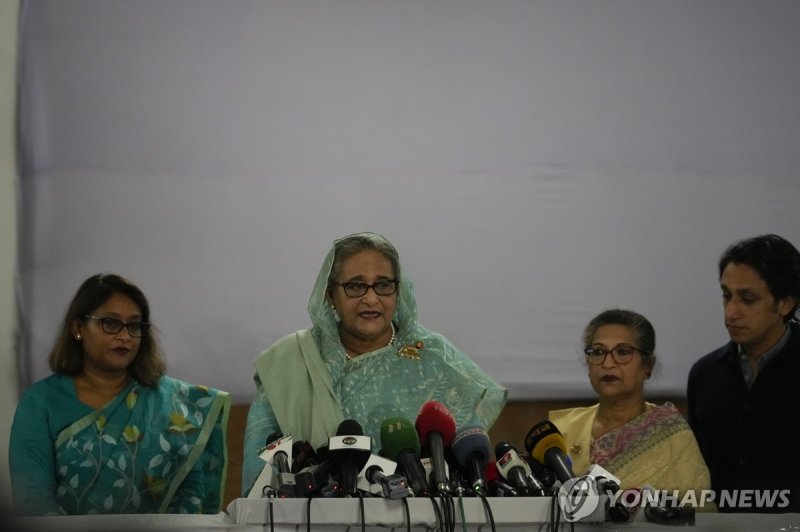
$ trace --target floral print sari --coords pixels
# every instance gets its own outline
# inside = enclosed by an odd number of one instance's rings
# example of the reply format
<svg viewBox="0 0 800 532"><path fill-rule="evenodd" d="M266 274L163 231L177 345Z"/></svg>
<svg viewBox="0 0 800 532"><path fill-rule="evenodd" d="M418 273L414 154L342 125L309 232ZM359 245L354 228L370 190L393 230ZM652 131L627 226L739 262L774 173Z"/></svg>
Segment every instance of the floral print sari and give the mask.
<svg viewBox="0 0 800 532"><path fill-rule="evenodd" d="M103 407L81 416L58 432L52 444L55 464L54 493L21 489L15 484L14 496L28 505L27 514L40 499L44 513L48 513L48 497L54 496L58 513L77 514L112 513L217 513L220 509L226 471L225 435L230 399L227 393L164 376L154 389L134 381L112 401ZM25 417L18 412L14 423L25 424ZM59 405L66 411L83 405ZM22 487L35 488L34 482L21 482ZM38 402L52 405L54 397L50 397ZM50 411L50 419L58 415Z"/></svg>

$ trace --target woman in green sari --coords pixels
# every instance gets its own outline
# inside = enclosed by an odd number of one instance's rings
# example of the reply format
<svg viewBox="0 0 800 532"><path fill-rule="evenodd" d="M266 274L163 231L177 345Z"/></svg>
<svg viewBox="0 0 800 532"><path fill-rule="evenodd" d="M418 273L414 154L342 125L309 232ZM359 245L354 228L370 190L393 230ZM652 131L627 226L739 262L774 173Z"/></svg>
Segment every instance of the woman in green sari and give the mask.
<svg viewBox="0 0 800 532"><path fill-rule="evenodd" d="M446 338L419 325L412 283L400 266L397 251L387 239L374 233L360 233L337 240L327 255L318 276L307 308L314 327L281 338L255 360L257 394L249 410L244 446L243 493L248 493L265 464L258 456L269 434L281 431L297 440L307 440L316 448L328 442L344 419L354 419L362 425L364 432L377 443L381 424L387 417L400 416L413 421L424 403L433 400L443 403L453 415L458 427L475 422L488 429L499 415L506 401L507 392Z"/></svg>
<svg viewBox="0 0 800 532"><path fill-rule="evenodd" d="M49 359L52 375L31 385L20 398L11 431L9 458L15 509L26 515L116 513L218 513L224 489L226 461L225 433L230 401L228 393L194 385L165 376L165 364L149 321L149 304L140 289L121 276L100 273L87 279L79 288L68 309Z"/></svg>

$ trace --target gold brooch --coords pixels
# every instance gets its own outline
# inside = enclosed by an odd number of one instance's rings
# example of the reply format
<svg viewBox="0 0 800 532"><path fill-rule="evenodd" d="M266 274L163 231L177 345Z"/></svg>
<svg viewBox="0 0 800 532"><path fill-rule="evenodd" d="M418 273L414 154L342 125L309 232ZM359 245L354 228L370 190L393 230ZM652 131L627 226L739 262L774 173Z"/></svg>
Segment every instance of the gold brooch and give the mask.
<svg viewBox="0 0 800 532"><path fill-rule="evenodd" d="M398 351L399 356L411 359L417 361L421 360L420 352L424 349L424 344L422 341L418 341L412 345L405 345L401 347Z"/></svg>

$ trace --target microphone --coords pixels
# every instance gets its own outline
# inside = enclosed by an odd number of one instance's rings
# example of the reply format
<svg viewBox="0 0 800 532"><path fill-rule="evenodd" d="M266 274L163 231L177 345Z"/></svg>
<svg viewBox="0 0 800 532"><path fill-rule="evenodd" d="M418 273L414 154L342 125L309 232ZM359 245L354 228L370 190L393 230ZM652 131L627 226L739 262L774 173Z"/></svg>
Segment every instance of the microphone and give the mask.
<svg viewBox="0 0 800 532"><path fill-rule="evenodd" d="M519 494L515 488L502 480L496 462L491 461L487 464L486 471L486 480L490 496L501 497L507 497L518 496Z"/></svg>
<svg viewBox="0 0 800 532"><path fill-rule="evenodd" d="M457 460L466 471L470 488L477 493L483 493L486 488L485 470L491 454L491 444L486 430L479 426L473 426L460 430L454 437L451 444L452 451Z"/></svg>
<svg viewBox="0 0 800 532"><path fill-rule="evenodd" d="M554 474L537 461L528 453L522 453L521 457L528 465L531 470L533 477L543 485L545 493L552 488L556 480Z"/></svg>
<svg viewBox="0 0 800 532"><path fill-rule="evenodd" d="M613 495L619 491L621 483L620 479L598 464L593 464L588 471L586 475L594 479L599 494L608 496L609 500L606 504L606 515L608 519L614 522L625 522L630 521L638 509L637 507L628 507L618 497L615 505L611 503Z"/></svg>
<svg viewBox="0 0 800 532"><path fill-rule="evenodd" d="M401 417L392 417L384 420L381 426L381 443L384 455L400 464L411 487L415 494L421 496L426 496L430 494L430 487L420 460L420 444L417 431L408 419Z"/></svg>
<svg viewBox="0 0 800 532"><path fill-rule="evenodd" d="M537 461L543 464L553 472L562 484L576 476L567 462L566 452L566 442L561 434L552 422L547 420L539 423L530 429L525 438L525 447L528 453Z"/></svg>
<svg viewBox="0 0 800 532"><path fill-rule="evenodd" d="M259 456L266 463L250 490L247 498L258 498L277 495L283 497L290 497L295 495L295 483L294 476L290 471L289 465L292 442L291 436L284 436L279 431L269 435L266 441L266 446Z"/></svg>
<svg viewBox="0 0 800 532"><path fill-rule="evenodd" d="M356 495L358 473L365 465L371 455L371 437L363 435L363 430L360 424L353 420L347 419L341 422L337 430L337 435L329 438L329 451L332 461L338 462L340 479L344 493Z"/></svg>
<svg viewBox="0 0 800 532"><path fill-rule="evenodd" d="M292 449L293 462L292 463L291 472L295 474L305 468L316 464L316 452L310 443L305 440L293 442Z"/></svg>
<svg viewBox="0 0 800 532"><path fill-rule="evenodd" d="M534 476L530 467L526 461L520 457L514 446L507 442L500 442L495 446L496 467L500 475L506 480L518 491L523 495L542 495L544 491L544 487Z"/></svg>
<svg viewBox="0 0 800 532"><path fill-rule="evenodd" d="M587 472L586 474L595 479L597 486L599 492L604 493L610 496L619 491L621 483L620 479L598 464L593 464Z"/></svg>
<svg viewBox="0 0 800 532"><path fill-rule="evenodd" d="M445 494L450 492L445 467L444 446L449 445L455 433L456 427L454 418L447 408L441 403L434 401L428 401L422 406L416 419L415 426L422 445L427 445L430 451L433 468L433 482L436 493Z"/></svg>
<svg viewBox="0 0 800 532"><path fill-rule="evenodd" d="M277 469L277 476L273 477L273 486L276 490L279 497L291 497L295 496L295 479L290 470L289 457L286 450L281 447L288 447L291 451L291 436L284 437L282 433L277 432L269 435L266 441L267 445L267 451L275 449L272 459L270 463Z"/></svg>
<svg viewBox="0 0 800 532"><path fill-rule="evenodd" d="M370 484L362 487L360 481L359 486L362 490L372 492L369 488L369 485L377 485L381 490L383 497L393 499L398 499L407 497L412 494L406 478L399 474L394 474L397 464L388 459L372 453L363 470L363 478ZM359 475L359 481L361 480L361 475Z"/></svg>
<svg viewBox="0 0 800 532"><path fill-rule="evenodd" d="M330 484L331 476L334 465L328 454L328 445L326 444L317 449L316 454L318 463L314 465L310 465L297 472L295 476L296 488L299 495L304 496L310 496L320 491L322 487Z"/></svg>
<svg viewBox="0 0 800 532"><path fill-rule="evenodd" d="M446 469L446 473L448 477L450 489L456 494L461 495L469 488L469 483L467 478L467 474L464 468L455 456L453 452L452 446L446 446L444 450ZM431 473L433 468L429 457L422 460L426 473Z"/></svg>

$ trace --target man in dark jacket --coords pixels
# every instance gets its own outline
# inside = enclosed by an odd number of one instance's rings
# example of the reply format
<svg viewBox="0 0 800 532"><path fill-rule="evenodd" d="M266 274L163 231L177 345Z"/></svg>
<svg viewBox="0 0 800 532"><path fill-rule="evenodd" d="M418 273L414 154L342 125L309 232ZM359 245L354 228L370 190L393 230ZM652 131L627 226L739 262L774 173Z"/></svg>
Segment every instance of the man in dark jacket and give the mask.
<svg viewBox="0 0 800 532"><path fill-rule="evenodd" d="M751 512L800 512L800 341L800 329L796 317L800 294L800 253L791 243L776 235L764 235L734 243L724 252L719 261L719 276L723 299L724 319L731 341L696 362L690 372L688 382L688 418L711 474L712 485L720 511Z"/></svg>

